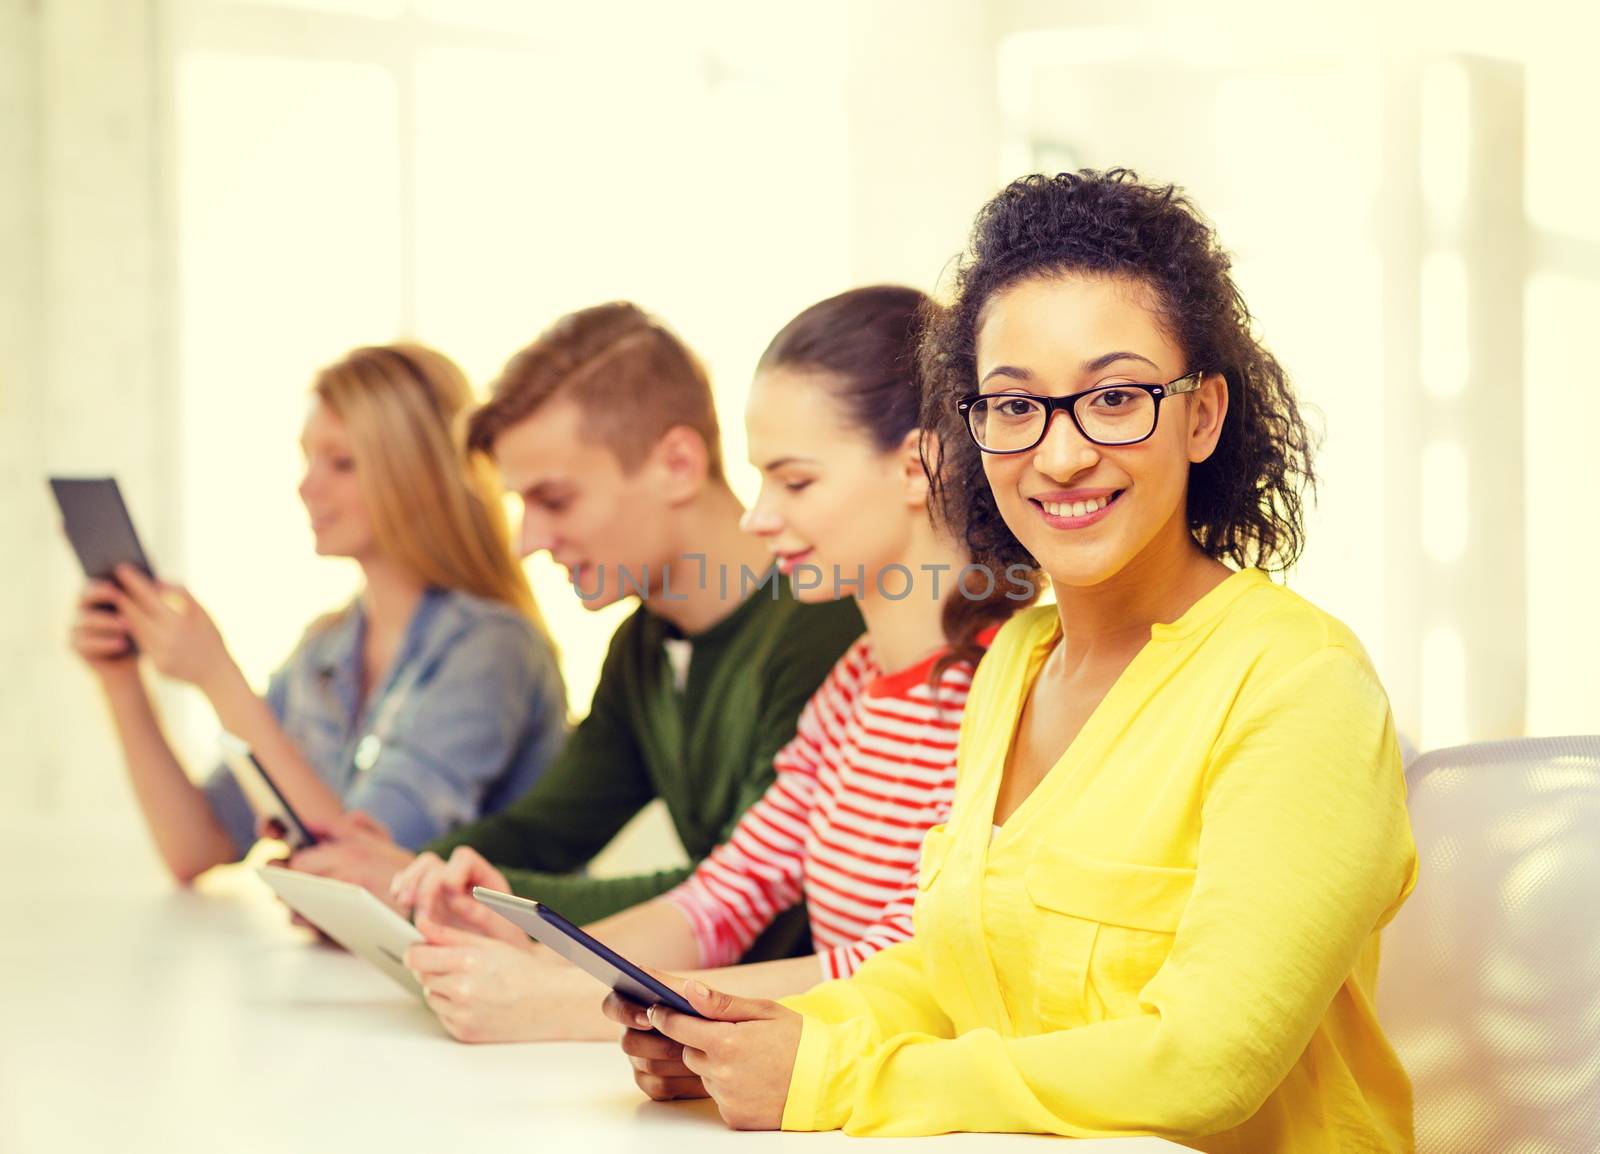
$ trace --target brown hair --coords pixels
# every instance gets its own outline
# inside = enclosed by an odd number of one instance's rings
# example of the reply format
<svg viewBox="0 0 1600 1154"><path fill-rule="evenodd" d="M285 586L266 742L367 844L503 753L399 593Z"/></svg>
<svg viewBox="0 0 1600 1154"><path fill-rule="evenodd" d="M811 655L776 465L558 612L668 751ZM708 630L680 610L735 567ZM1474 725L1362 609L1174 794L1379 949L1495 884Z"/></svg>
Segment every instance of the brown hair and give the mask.
<svg viewBox="0 0 1600 1154"><path fill-rule="evenodd" d="M695 354L661 322L631 302L611 302L566 314L510 359L492 386L490 399L471 416L466 439L470 452L490 453L498 436L558 396L573 398L581 410L586 434L614 452L625 470L633 470L670 429L683 425L696 431L706 443L710 479L723 481L719 430L708 374Z"/></svg>
<svg viewBox="0 0 1600 1154"><path fill-rule="evenodd" d="M380 550L427 586L459 590L515 607L544 632L543 623L524 574L512 553L499 483L490 462L464 453L458 432L473 399L466 377L450 358L426 346L406 343L358 348L317 374L311 392L342 420L349 434L358 475Z"/></svg>
<svg viewBox="0 0 1600 1154"><path fill-rule="evenodd" d="M824 387L879 452L893 452L919 424L921 390L917 370L917 350L924 328L935 307L929 297L914 288L892 285L876 285L851 290L815 304L800 313L775 336L759 360L757 373L779 367L817 371L829 378ZM976 640L989 626L1003 622L1022 604L1003 582L990 581L987 597L976 594L970 573L964 583L946 595L940 619L950 651L932 669L934 679L954 663L977 663L984 651ZM929 515L938 521L941 515L931 507Z"/></svg>

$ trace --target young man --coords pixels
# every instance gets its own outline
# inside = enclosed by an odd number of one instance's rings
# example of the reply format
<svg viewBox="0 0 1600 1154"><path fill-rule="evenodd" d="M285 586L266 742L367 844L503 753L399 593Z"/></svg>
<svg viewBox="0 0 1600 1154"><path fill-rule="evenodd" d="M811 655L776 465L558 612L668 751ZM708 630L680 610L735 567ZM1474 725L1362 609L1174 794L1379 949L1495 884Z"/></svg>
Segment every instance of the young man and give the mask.
<svg viewBox="0 0 1600 1154"><path fill-rule="evenodd" d="M566 570L590 610L636 593L642 602L611 641L590 711L538 782L508 809L424 847L444 858L464 846L499 866L516 893L537 897L580 925L664 893L688 875L692 867L601 880L578 872L646 804L660 796L693 864L721 842L773 779L772 757L793 735L800 710L863 627L853 599L801 606L772 567L764 544L739 530L743 509L723 478L717 422L707 375L692 353L657 321L632 304L612 303L571 313L511 359L468 428L469 450L492 454L507 484L524 502L520 552L548 551ZM413 857L358 818L342 822L322 844L294 855L293 867L357 882L388 901L390 879ZM795 921L768 942L768 952L790 947Z"/></svg>

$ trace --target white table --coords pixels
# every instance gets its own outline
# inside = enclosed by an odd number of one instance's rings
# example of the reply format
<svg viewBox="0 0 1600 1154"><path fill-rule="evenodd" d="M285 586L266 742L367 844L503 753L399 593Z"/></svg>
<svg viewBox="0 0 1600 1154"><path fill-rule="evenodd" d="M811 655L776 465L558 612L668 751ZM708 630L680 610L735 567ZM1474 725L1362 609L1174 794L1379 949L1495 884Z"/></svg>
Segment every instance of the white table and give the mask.
<svg viewBox="0 0 1600 1154"><path fill-rule="evenodd" d="M460 1045L447 1038L427 1010L358 958L309 943L253 875L241 867L213 871L194 892L182 892L166 878L141 830L122 822L104 828L3 817L0 821L0 1150L7 1154L87 1150L120 1152L383 1151L554 1151L791 1150L1018 1149L1053 1141L1035 1136L968 1135L863 1143L835 1134L741 1134L725 1130L709 1103L652 1104L637 1094L618 1048L609 1044ZM1077 1142L1073 1151L1131 1153L1182 1148L1154 1139Z"/></svg>

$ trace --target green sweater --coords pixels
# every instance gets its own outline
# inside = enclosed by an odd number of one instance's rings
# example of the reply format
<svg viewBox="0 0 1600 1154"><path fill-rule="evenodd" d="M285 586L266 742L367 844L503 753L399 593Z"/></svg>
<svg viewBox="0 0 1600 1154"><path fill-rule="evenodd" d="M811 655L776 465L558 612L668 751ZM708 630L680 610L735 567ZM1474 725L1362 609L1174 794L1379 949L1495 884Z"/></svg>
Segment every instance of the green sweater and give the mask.
<svg viewBox="0 0 1600 1154"><path fill-rule="evenodd" d="M621 625L611 642L589 713L532 788L499 814L457 830L425 847L445 857L457 846L469 845L503 870L515 893L544 902L581 925L660 895L687 877L693 866L615 878L595 878L579 872L642 807L660 796L693 864L729 837L740 816L774 781L773 755L793 737L801 708L864 627L853 598L811 606L794 601L787 582L778 578L754 591L731 615L692 638L686 683L679 692L665 641L683 636L675 627L642 606Z"/></svg>

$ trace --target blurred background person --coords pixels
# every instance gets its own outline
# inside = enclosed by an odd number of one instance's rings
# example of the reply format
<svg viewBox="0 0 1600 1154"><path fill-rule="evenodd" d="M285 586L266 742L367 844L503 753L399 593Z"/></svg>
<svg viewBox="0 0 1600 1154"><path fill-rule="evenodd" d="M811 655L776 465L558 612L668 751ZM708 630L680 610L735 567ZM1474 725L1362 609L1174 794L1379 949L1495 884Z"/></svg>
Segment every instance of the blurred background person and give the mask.
<svg viewBox="0 0 1600 1154"><path fill-rule="evenodd" d="M220 765L197 787L168 742L140 665L200 689L226 730L250 747L290 804L311 829L326 829L347 810L359 811L402 843L414 846L500 807L533 783L565 737L565 694L556 658L529 587L511 552L496 479L486 462L468 460L458 438L472 392L457 365L431 348L400 344L357 349L318 374L300 441L306 465L298 490L320 555L349 558L360 567L363 588L347 606L314 622L259 697L231 655L209 614L189 591L121 567L117 582L92 582L84 591L71 632L71 645L99 680L147 827L169 869L181 882L244 855L255 839L256 819L229 770ZM236 558L240 570L274 564L261 553Z"/></svg>

